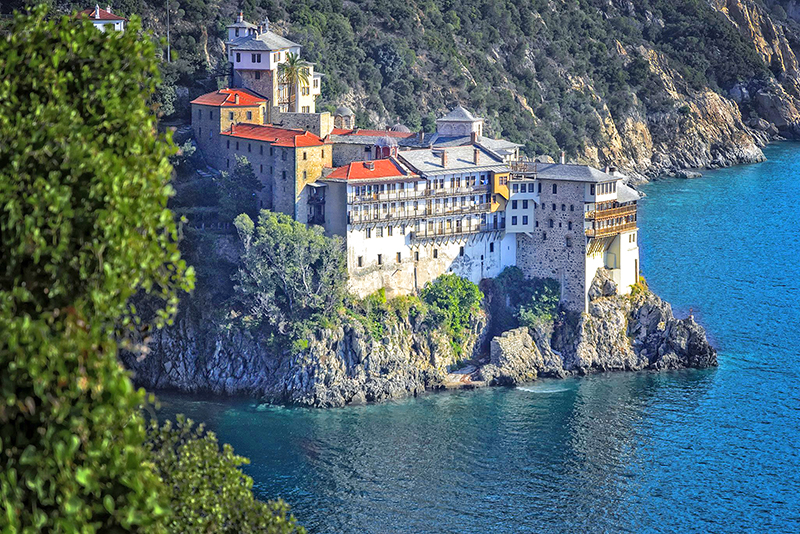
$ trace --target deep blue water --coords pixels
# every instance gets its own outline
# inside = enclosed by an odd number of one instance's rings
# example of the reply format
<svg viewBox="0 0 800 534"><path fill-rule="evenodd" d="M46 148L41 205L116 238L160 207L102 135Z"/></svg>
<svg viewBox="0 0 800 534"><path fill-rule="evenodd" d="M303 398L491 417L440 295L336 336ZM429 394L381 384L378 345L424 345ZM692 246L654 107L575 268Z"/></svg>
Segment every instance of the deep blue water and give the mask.
<svg viewBox="0 0 800 534"><path fill-rule="evenodd" d="M302 524L317 533L592 532L800 532L800 348L800 245L800 145L783 144L766 148L769 162L710 172L703 179L663 181L646 186L640 212L642 269L652 289L673 303L677 315L685 316L691 307L719 349L719 369L655 373L622 373L536 383L529 387L437 394L395 403L323 411L258 406L251 401L196 400L177 396L162 396L165 414L180 411L205 422L253 463L245 469L254 479L258 496L285 498Z"/></svg>

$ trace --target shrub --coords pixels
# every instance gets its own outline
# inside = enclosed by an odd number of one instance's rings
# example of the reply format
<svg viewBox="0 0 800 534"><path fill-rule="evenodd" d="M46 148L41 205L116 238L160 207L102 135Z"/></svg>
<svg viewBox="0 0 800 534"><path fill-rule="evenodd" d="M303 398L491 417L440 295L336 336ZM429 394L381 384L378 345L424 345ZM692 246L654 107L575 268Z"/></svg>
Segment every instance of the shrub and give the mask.
<svg viewBox="0 0 800 534"><path fill-rule="evenodd" d="M238 215L235 222L244 250L238 272L234 275L236 299L244 311L247 325L254 327L263 325L274 329L280 334L289 334L303 328L303 323L317 316L333 317L342 304L346 290L346 262L341 238L327 238L320 226L307 226L286 215L262 210L256 226L247 214Z"/></svg>
<svg viewBox="0 0 800 534"><path fill-rule="evenodd" d="M421 300L429 306L429 313L435 325L444 327L453 333L458 339L468 327L471 319L480 311L480 305L484 295L475 284L454 274L446 274L425 285L421 293Z"/></svg>
<svg viewBox="0 0 800 534"><path fill-rule="evenodd" d="M134 17L125 33L100 33L88 22L66 17L51 18L45 8L36 8L31 15L16 14L8 33L0 38L0 208L0 386L0 451L4 463L0 476L0 500L5 531L91 532L133 530L158 526L168 511L160 482L142 447L146 432L139 410L145 392L135 390L117 360L117 342L138 328L140 318L129 299L138 291L160 297L156 324L164 324L176 310L178 291L192 289L192 273L180 258L176 243L178 232L167 206L171 169L167 158L174 150L168 138L155 135L155 119L146 102L158 82L153 41L141 38L139 21Z"/></svg>
<svg viewBox="0 0 800 534"><path fill-rule="evenodd" d="M281 501L264 503L254 499L252 492L253 480L242 473L239 467L249 462L245 458L235 455L230 445L224 444L221 451L215 433L205 431L203 424L195 427L192 421L179 416L175 425L168 421L162 427L153 421L149 429L147 445L150 459L164 484L172 513L167 524L168 531L177 533L204 532L224 533L263 532L271 534L305 534L305 529L296 525L294 517L288 515L288 506Z"/></svg>

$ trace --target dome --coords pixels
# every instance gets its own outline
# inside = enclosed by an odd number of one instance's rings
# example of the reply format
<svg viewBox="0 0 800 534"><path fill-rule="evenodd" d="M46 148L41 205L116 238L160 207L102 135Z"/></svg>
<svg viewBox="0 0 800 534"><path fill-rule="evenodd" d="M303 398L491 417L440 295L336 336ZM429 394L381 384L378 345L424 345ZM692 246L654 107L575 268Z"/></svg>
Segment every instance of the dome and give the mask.
<svg viewBox="0 0 800 534"><path fill-rule="evenodd" d="M381 147L393 147L397 146L397 141L393 138L387 135L380 138L376 141L376 146Z"/></svg>
<svg viewBox="0 0 800 534"><path fill-rule="evenodd" d="M354 114L352 110L346 106L339 106L335 111L334 115L337 116L354 116Z"/></svg>
<svg viewBox="0 0 800 534"><path fill-rule="evenodd" d="M409 133L411 132L411 130L403 124L397 123L389 128L389 130L394 132Z"/></svg>

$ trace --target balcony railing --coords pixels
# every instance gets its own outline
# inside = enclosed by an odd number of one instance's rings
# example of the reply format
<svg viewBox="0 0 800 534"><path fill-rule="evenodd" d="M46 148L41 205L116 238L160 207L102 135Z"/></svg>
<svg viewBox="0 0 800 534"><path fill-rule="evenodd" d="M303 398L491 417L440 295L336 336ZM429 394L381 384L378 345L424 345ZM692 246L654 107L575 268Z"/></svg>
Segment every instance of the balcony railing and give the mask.
<svg viewBox="0 0 800 534"><path fill-rule="evenodd" d="M598 238L614 236L626 231L637 230L637 224L634 220L633 222L625 222L620 224L610 225L605 227L599 228L586 229L586 236L592 238Z"/></svg>
<svg viewBox="0 0 800 534"><path fill-rule="evenodd" d="M587 212L585 216L586 220L604 220L636 214L637 210L637 204L630 204L632 205L621 206L607 209L603 209Z"/></svg>
<svg viewBox="0 0 800 534"><path fill-rule="evenodd" d="M400 191L354 195L349 195L347 200L349 204L357 204L381 202L416 200L431 198L438 198L450 196L454 196L482 194L487 193L489 189L488 185L479 185L475 186L437 189L413 190L409 191L405 190Z"/></svg>
<svg viewBox="0 0 800 534"><path fill-rule="evenodd" d="M414 231L410 233L411 242L442 237L455 237L485 232L500 231L505 230L505 223L499 223L497 224L484 224L480 225L445 228L439 228L429 229L425 228L418 231Z"/></svg>
<svg viewBox="0 0 800 534"><path fill-rule="evenodd" d="M381 210L377 212L371 211L366 212L362 211L357 214L352 213L348 214L348 224L362 224L377 223L382 221L399 220L418 219L432 217L441 217L465 215L487 213L489 209L489 203L480 204L443 208L436 209L436 208L429 209L423 207L416 210L412 209L408 209L402 210L398 209L385 211Z"/></svg>

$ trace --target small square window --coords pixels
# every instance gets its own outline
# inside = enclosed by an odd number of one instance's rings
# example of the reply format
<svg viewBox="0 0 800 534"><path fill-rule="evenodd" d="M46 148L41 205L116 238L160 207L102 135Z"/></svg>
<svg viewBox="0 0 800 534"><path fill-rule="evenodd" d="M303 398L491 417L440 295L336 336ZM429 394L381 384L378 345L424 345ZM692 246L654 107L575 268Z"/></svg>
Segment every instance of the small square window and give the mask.
<svg viewBox="0 0 800 534"><path fill-rule="evenodd" d="M518 202L517 200L513 200L512 203L512 209L517 209Z"/></svg>
<svg viewBox="0 0 800 534"><path fill-rule="evenodd" d="M419 251L415 251L414 254L414 261L419 261Z"/></svg>
<svg viewBox="0 0 800 534"><path fill-rule="evenodd" d="M552 192L553 194L557 194L557 184L553 184L552 187Z"/></svg>
<svg viewBox="0 0 800 534"><path fill-rule="evenodd" d="M494 252L494 244L492 241L489 245L489 252Z"/></svg>
<svg viewBox="0 0 800 534"><path fill-rule="evenodd" d="M434 249L433 252L433 257L434 259L438 258L438 249Z"/></svg>
<svg viewBox="0 0 800 534"><path fill-rule="evenodd" d="M562 207L562 212L565 211L566 211L566 205L564 204L562 204L561 209Z"/></svg>
<svg viewBox="0 0 800 534"><path fill-rule="evenodd" d="M522 203L522 208L524 209L528 209L528 200L523 200Z"/></svg>
<svg viewBox="0 0 800 534"><path fill-rule="evenodd" d="M523 225L527 225L528 223L528 216L523 216L522 219L522 223Z"/></svg>
<svg viewBox="0 0 800 534"><path fill-rule="evenodd" d="M234 112L229 112L229 120L234 120Z"/></svg>
<svg viewBox="0 0 800 534"><path fill-rule="evenodd" d="M545 232L542 233L543 239L543 240L547 240L547 233Z"/></svg>
<svg viewBox="0 0 800 534"><path fill-rule="evenodd" d="M464 246L461 246L459 252L459 256L462 256L463 258L465 251Z"/></svg>
<svg viewBox="0 0 800 534"><path fill-rule="evenodd" d="M554 221L555 220L551 219L549 221L549 226L550 228L554 228Z"/></svg>
<svg viewBox="0 0 800 534"><path fill-rule="evenodd" d="M517 225L518 217L516 216L512 216L512 222L511 220L512 226L513 226Z"/></svg>
<svg viewBox="0 0 800 534"><path fill-rule="evenodd" d="M252 111L247 111L246 114L247 120L252 120Z"/></svg>
<svg viewBox="0 0 800 534"><path fill-rule="evenodd" d="M401 263L402 259L402 257L401 252L397 252L396 257L396 259L397 263Z"/></svg>
<svg viewBox="0 0 800 534"><path fill-rule="evenodd" d="M377 264L379 265L383 265L382 254L378 254L377 257Z"/></svg>
<svg viewBox="0 0 800 534"><path fill-rule="evenodd" d="M363 256L358 256L357 261L358 268L359 267L363 267Z"/></svg>

